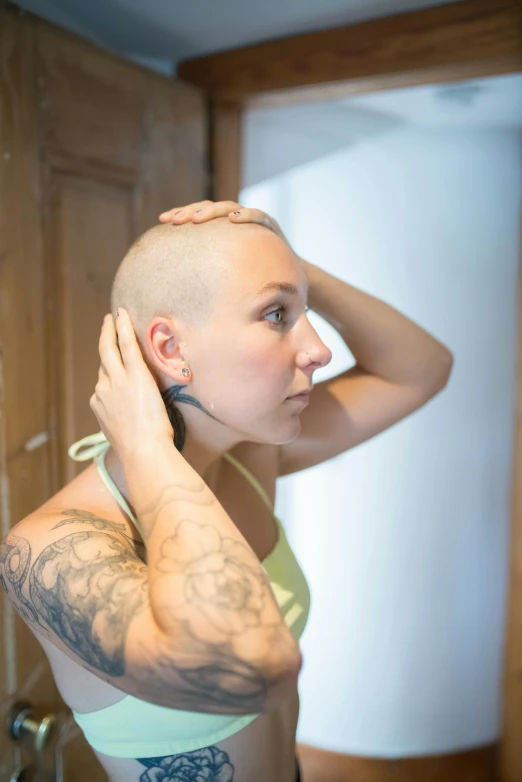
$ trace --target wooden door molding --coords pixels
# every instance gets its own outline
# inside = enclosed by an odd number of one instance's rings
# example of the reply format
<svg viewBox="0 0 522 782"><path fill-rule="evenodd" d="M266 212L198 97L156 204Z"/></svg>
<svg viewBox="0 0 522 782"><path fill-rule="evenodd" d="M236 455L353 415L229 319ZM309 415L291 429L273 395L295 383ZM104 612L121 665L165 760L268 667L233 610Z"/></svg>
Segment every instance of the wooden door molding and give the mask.
<svg viewBox="0 0 522 782"><path fill-rule="evenodd" d="M237 201L241 186L242 130L242 108L238 103L223 101L211 102L211 139L212 161L212 191L211 198L216 201L229 200Z"/></svg>
<svg viewBox="0 0 522 782"><path fill-rule="evenodd" d="M355 93L421 84L468 79L522 70L522 6L518 0L464 0L456 2L330 29L288 37L180 62L177 71L179 77L202 88L215 101L233 100L248 105L271 106L316 100L331 100Z"/></svg>
<svg viewBox="0 0 522 782"><path fill-rule="evenodd" d="M519 265L518 283L517 366L516 396L512 466L512 505L510 551L510 569L507 608L506 644L503 683L504 702L503 707L503 724L500 759L500 782L519 782L522 778L522 483L521 479L522 473L522 218L520 224Z"/></svg>
<svg viewBox="0 0 522 782"><path fill-rule="evenodd" d="M177 71L179 77L203 90L210 100L213 132L211 144L214 200L238 199L241 188L242 129L244 111L248 108L285 106L316 101L330 101L351 95L394 88L491 76L522 71L522 4L517 0L464 0L457 2L342 27L289 37L180 62Z"/></svg>

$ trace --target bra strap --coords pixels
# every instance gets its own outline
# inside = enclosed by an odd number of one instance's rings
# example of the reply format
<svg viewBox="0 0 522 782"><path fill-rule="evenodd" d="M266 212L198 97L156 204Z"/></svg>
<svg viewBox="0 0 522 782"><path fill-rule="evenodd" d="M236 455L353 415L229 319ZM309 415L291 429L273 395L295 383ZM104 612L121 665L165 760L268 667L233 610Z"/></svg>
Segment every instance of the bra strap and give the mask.
<svg viewBox="0 0 522 782"><path fill-rule="evenodd" d="M125 498L110 476L105 464L105 452L102 452L93 459L97 465L99 474L109 491L120 506L130 518L144 540L144 532L138 520L132 512Z"/></svg>
<svg viewBox="0 0 522 782"><path fill-rule="evenodd" d="M103 454L109 449L110 444L102 431L89 435L74 443L68 448L68 454L70 458L77 462L81 462L93 459L101 454Z"/></svg>
<svg viewBox="0 0 522 782"><path fill-rule="evenodd" d="M119 502L137 527L141 534L139 523L131 511L125 499L110 476L105 465L104 457L111 445L102 431L85 437L71 445L68 450L69 457L78 463L92 459L96 462L102 478L110 492ZM258 480L245 466L229 453L224 453L224 457L235 467L256 490L270 511L274 516L274 508L266 491Z"/></svg>
<svg viewBox="0 0 522 782"><path fill-rule="evenodd" d="M274 512L274 508L267 493L264 488L255 476L240 462L230 454L225 452L223 456L238 469L246 479L257 491L273 515Z"/></svg>
<svg viewBox="0 0 522 782"><path fill-rule="evenodd" d="M81 462L91 459L96 463L99 473L108 490L132 521L142 536L143 538L143 532L140 524L132 512L126 500L112 479L105 465L105 456L111 445L101 430L100 432L89 435L71 445L67 452L74 461Z"/></svg>

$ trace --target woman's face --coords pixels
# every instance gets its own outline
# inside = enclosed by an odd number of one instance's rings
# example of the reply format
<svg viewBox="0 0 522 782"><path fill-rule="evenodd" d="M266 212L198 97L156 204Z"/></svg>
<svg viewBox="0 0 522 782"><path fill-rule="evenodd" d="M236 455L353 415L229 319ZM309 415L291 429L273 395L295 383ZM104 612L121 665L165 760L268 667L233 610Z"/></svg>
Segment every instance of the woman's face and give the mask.
<svg viewBox="0 0 522 782"><path fill-rule="evenodd" d="M286 244L270 230L256 225L242 226L240 231L228 232L224 240L226 256L230 264L215 313L211 320L188 346L185 355L192 374L190 392L206 409L227 426L241 433L245 439L256 442L279 444L290 441L298 434L300 427L298 414L305 408L302 402L288 401L288 397L310 387L313 382L313 371L330 363L332 354L307 319L307 278L303 265ZM283 283L295 287L296 293L281 291L274 288L259 293L269 283Z"/></svg>

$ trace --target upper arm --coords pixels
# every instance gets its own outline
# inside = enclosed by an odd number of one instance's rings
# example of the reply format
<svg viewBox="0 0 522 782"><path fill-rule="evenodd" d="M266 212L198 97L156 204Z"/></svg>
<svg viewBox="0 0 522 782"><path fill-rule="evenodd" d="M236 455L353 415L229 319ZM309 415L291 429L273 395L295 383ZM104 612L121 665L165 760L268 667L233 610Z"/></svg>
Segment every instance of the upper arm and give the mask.
<svg viewBox="0 0 522 782"><path fill-rule="evenodd" d="M431 382L416 386L393 383L368 372L356 365L343 373L317 384L310 396L310 401L300 414L301 430L294 440L281 446L279 454L279 476L283 476L317 465L346 451L364 442L395 424L419 408L443 388L449 375L450 364L448 370L441 371L439 376Z"/></svg>
<svg viewBox="0 0 522 782"><path fill-rule="evenodd" d="M269 686L262 669L234 656L230 650L199 641L190 632L189 623L180 621L172 633L165 634L155 620L149 604L148 569L136 551L136 543L125 532L125 526L117 521L84 511L65 511L61 514L43 516L19 523L0 545L0 580L15 608L36 634L42 634L75 662L122 691L156 704L174 708L215 713L246 714L264 711Z"/></svg>
<svg viewBox="0 0 522 782"><path fill-rule="evenodd" d="M117 532L118 522L91 514L92 522L80 521L72 511L64 516L38 517L37 521L24 521L11 530L0 546L0 578L4 589L18 612L35 633L43 635L80 665L113 685L130 693L136 689L135 673L141 664L134 639L136 626L149 638L156 630L148 603L147 568L125 534Z"/></svg>

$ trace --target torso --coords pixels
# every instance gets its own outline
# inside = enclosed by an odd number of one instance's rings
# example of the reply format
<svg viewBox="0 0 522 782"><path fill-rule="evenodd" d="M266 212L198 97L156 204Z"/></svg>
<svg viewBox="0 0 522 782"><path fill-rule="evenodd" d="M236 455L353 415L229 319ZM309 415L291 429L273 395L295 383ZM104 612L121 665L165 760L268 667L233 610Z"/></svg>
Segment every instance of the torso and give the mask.
<svg viewBox="0 0 522 782"><path fill-rule="evenodd" d="M232 782L295 782L295 745L299 706L297 689L293 697L277 710L263 714L240 732L213 746L227 754L234 769ZM254 489L232 464L222 458L214 494L261 561L275 548L278 535L277 525L266 505ZM110 706L125 697L123 693L80 666L39 634L39 640L49 660L59 690L67 706L78 712L90 712ZM89 498L95 496L98 509L106 505L111 514L119 513L119 520L128 526L129 534L139 538L139 534L102 482L96 466L92 464L34 514L35 519L42 512L48 512L50 506L89 508ZM229 452L258 478L273 504L275 500L277 470L277 447L244 442ZM138 782L146 769L138 761L109 757L96 753L112 782Z"/></svg>

